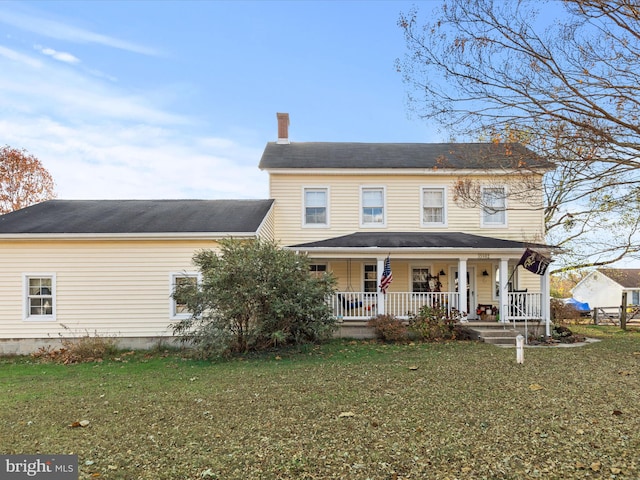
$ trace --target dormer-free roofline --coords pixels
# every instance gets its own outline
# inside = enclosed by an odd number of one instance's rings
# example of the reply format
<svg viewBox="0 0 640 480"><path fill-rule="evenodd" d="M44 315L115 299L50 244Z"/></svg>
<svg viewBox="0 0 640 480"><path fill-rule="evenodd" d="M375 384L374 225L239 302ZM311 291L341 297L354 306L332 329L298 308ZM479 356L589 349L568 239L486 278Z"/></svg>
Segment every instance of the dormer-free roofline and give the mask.
<svg viewBox="0 0 640 480"><path fill-rule="evenodd" d="M343 142L293 142L286 144L269 142L266 146L259 164L260 170L303 169L419 169L442 170L460 169L481 170L523 171L542 172L553 169L554 165L543 159L532 151L520 144L471 143L365 143Z"/></svg>
<svg viewBox="0 0 640 480"><path fill-rule="evenodd" d="M66 236L93 237L174 237L178 238L197 237L209 237L219 235L258 233L273 204L273 200L186 200L51 200L0 216L0 239L25 235L37 237L62 237Z"/></svg>
<svg viewBox="0 0 640 480"><path fill-rule="evenodd" d="M347 142L290 142L289 135L290 118L288 113L277 113L278 131L278 141L267 143L258 167L263 170L277 170L284 174L283 169L419 169L442 170L492 170L540 173L555 169L554 165L519 143L369 143Z"/></svg>

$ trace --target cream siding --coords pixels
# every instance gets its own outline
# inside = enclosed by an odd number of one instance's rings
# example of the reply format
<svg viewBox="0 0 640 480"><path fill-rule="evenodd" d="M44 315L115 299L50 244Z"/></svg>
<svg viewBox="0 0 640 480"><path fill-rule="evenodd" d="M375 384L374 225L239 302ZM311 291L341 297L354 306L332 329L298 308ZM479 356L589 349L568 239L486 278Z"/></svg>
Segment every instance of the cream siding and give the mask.
<svg viewBox="0 0 640 480"><path fill-rule="evenodd" d="M257 236L266 240L275 240L274 211L273 205L258 229Z"/></svg>
<svg viewBox="0 0 640 480"><path fill-rule="evenodd" d="M0 305L0 338L39 338L93 334L133 337L171 336L171 287L171 273L194 272L192 257L197 250L216 247L216 242L203 240L195 241L123 241L39 241L3 242L0 246ZM23 273L55 273L57 314L55 321L35 321L23 319L24 302Z"/></svg>
<svg viewBox="0 0 640 480"><path fill-rule="evenodd" d="M507 227L487 228L481 226L481 209L477 207L465 208L456 204L453 195L453 188L458 176L400 175L395 177L374 175L286 175L270 172L270 196L275 199L274 221L275 225L275 237L284 245L292 245L349 234L359 231L452 231L522 241L543 241L543 222L541 209L533 208L531 204L508 199ZM308 228L303 225L303 188L308 185L329 187L330 228ZM447 225L442 227L426 227L421 224L421 200L422 188L430 185L447 187ZM361 188L370 186L386 188L386 225L382 227L360 227ZM538 206L543 205L540 197Z"/></svg>

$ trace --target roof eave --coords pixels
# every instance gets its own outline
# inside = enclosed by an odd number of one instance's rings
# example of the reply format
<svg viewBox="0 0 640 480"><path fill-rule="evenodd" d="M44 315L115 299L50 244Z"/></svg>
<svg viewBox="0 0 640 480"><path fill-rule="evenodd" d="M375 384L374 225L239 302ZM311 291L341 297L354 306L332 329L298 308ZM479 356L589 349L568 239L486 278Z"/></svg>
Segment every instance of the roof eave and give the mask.
<svg viewBox="0 0 640 480"><path fill-rule="evenodd" d="M468 168L444 168L422 167L424 168L410 167L382 168L376 167L346 168L336 168L302 167L261 167L260 169L265 171L270 174L293 175L299 175L303 173L306 175L362 175L364 170L369 175L431 175L435 176L468 175L522 175L523 170L496 168L492 169L480 168L476 169ZM523 172L531 175L542 175L551 169L541 168L531 168Z"/></svg>
<svg viewBox="0 0 640 480"><path fill-rule="evenodd" d="M491 248L459 247L312 247L286 246L282 248L297 251L302 251L315 254L328 254L340 256L344 255L363 254L387 255L394 254L400 258L404 255L421 254L429 254L441 256L452 255L459 256L468 251L467 260L497 260L504 255L512 255L518 259L522 257L522 248L512 247L503 248L495 247ZM471 256L481 254L490 255L480 258ZM489 256L495 252L495 257Z"/></svg>
<svg viewBox="0 0 640 480"><path fill-rule="evenodd" d="M196 240L208 239L215 240L232 237L235 238L255 238L258 232L154 232L152 233L22 233L0 234L0 242L5 241L17 240L24 241L36 241L49 240L53 241L86 240Z"/></svg>

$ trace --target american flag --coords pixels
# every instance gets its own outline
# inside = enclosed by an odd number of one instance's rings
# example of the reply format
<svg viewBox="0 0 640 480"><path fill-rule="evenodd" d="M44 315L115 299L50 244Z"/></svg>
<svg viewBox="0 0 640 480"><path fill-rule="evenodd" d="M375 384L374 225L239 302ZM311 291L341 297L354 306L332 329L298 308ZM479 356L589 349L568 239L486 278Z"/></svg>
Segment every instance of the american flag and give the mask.
<svg viewBox="0 0 640 480"><path fill-rule="evenodd" d="M393 279L390 262L390 255L385 259L384 266L379 287L382 293L386 295L386 291L391 283Z"/></svg>

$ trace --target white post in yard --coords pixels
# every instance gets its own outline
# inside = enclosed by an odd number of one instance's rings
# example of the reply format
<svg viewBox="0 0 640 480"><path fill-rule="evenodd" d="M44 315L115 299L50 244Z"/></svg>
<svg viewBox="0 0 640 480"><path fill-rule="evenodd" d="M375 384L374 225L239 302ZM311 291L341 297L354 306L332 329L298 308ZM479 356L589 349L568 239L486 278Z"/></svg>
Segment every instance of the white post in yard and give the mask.
<svg viewBox="0 0 640 480"><path fill-rule="evenodd" d="M516 359L518 364L523 364L524 362L524 338L520 333L516 338Z"/></svg>

